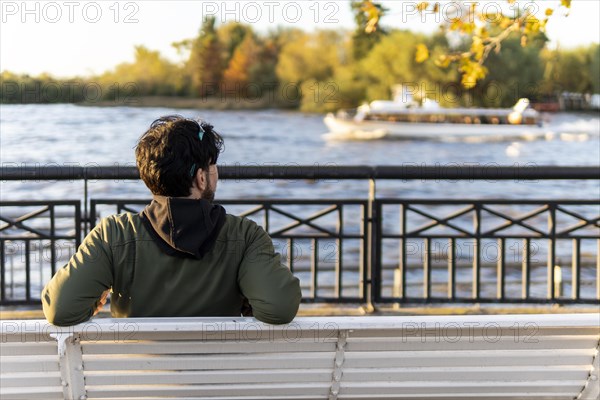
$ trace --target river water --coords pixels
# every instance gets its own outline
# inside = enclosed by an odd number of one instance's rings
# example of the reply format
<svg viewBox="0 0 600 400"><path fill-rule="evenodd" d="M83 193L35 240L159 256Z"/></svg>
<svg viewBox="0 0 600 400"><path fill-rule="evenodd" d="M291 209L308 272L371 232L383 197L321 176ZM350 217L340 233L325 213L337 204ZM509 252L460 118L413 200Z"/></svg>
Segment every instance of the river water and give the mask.
<svg viewBox="0 0 600 400"><path fill-rule="evenodd" d="M320 115L281 111L225 111L116 107L108 108L67 105L2 105L0 116L1 147L0 154L2 165L115 165L134 166L134 147L138 138L157 117L169 114L180 114L188 117L201 118L212 123L225 139L226 150L219 159L221 165L422 165L426 166L471 165L493 166L498 165L600 165L600 117L596 115L556 114L550 121L549 129L557 133L552 140L486 141L483 134L480 141L455 142L410 140L406 141L328 142L323 137L327 130ZM596 198L600 192L598 182L408 182L381 183L379 196L441 198L472 197L533 198ZM295 181L260 181L256 182L222 182L217 195L222 198L240 198L257 195L276 198L297 197L367 197L366 183L346 182L325 182L321 185ZM79 194L82 186L76 183L64 185L15 185L3 183L2 199L62 198ZM103 195L146 194L143 185L129 183L123 192L123 184L113 185L109 182L97 182L92 192Z"/></svg>
<svg viewBox="0 0 600 400"><path fill-rule="evenodd" d="M219 159L221 165L320 165L325 166L358 165L489 166L505 165L530 166L534 165L597 166L600 162L600 115L557 113L550 117L548 129L556 134L551 137L531 141L527 139L486 140L484 135L463 141L421 141L415 140L397 141L329 142L322 136L328 132L321 115L274 110L260 111L224 111L157 108L107 107L82 107L74 105L1 105L0 110L0 158L3 166L97 166L133 166L135 142L155 118L163 115L176 114L203 119L213 124L225 139L226 150ZM377 197L441 199L599 199L600 187L598 181L389 181L377 183ZM276 199L295 198L315 199L330 198L349 198L366 199L368 195L368 181L347 181L259 180L255 181L221 181L216 199L272 198ZM1 182L0 198L4 201L18 200L83 199L82 182ZM149 198L148 192L141 182L121 181L99 181L90 183L91 198ZM597 253L595 241L583 244L583 252L587 254ZM345 256L350 259L358 254L357 248L348 247ZM594 280L594 270L588 270L581 280ZM398 259L393 254L384 258L384 263L393 264ZM515 270L508 275L516 280L521 272ZM421 272L415 270L415 284L422 278ZM324 275L325 283L331 284L332 277ZM586 289L593 296L593 284ZM356 272L347 279L356 281ZM40 286L46 278L40 273ZM544 286L535 290L543 294ZM600 214L595 206L591 213ZM304 260L311 255L307 250ZM464 280L469 280L468 270Z"/></svg>

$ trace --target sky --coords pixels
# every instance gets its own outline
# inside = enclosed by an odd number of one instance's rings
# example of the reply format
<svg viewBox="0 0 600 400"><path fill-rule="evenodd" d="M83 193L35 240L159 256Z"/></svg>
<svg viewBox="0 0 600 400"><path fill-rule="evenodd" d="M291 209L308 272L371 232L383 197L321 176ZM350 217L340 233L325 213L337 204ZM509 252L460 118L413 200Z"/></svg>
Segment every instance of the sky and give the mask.
<svg viewBox="0 0 600 400"><path fill-rule="evenodd" d="M219 23L234 21L251 24L258 32L265 32L276 26L297 27L309 31L320 29L354 29L354 23L348 0L340 1L318 0L280 1L197 1L140 0L54 1L14 1L0 0L0 70L33 75L49 73L57 77L88 76L101 73L123 62L133 61L134 46L141 45L160 52L172 61L181 61L182 57L170 44L196 36L204 16L215 15ZM600 0L573 0L571 10L566 18L562 12L553 15L546 30L552 45L569 48L600 42ZM381 1L390 11L381 23L385 26L429 33L439 26L439 17L432 15L420 15L414 11L418 1ZM555 7L559 0L517 1L513 7L533 7L543 13L547 7ZM506 0L477 2L481 6L492 12L500 6L506 9ZM456 1L442 1L442 17L455 10Z"/></svg>

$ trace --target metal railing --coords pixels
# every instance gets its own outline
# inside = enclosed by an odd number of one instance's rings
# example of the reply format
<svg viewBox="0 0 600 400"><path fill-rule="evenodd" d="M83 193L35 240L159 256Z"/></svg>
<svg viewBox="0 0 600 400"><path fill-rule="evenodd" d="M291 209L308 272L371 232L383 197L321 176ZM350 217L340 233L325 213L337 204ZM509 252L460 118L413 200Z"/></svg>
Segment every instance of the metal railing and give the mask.
<svg viewBox="0 0 600 400"><path fill-rule="evenodd" d="M389 199L376 198L376 183L380 180L558 180L571 179L600 180L600 167L426 167L408 165L396 167L291 166L287 167L233 166L219 168L220 178L240 180L260 179L361 180L370 182L370 190L365 199L268 199L219 201L232 213L252 218L266 229L286 262L302 283L304 302L353 303L515 303L600 304L600 200L557 200ZM0 304L34 303L39 300L32 295L34 283L39 281L37 288L53 274L58 263L65 263L82 239L81 235L109 213L138 212L150 200L96 199L88 195L88 180L140 179L136 168L102 167L2 167L0 180L23 181L67 180L83 181L84 201L0 202L1 292ZM39 265L31 257L33 242L41 251ZM488 257L489 248L495 249L495 257Z"/></svg>

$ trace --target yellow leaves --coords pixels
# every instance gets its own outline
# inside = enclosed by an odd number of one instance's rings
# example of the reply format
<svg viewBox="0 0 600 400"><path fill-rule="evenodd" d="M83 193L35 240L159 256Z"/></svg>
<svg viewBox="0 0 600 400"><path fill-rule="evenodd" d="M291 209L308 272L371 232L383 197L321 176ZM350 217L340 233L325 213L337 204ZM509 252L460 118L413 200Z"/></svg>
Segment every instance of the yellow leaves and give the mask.
<svg viewBox="0 0 600 400"><path fill-rule="evenodd" d="M561 0L561 6L562 6L566 8L570 8L571 6L571 0Z"/></svg>
<svg viewBox="0 0 600 400"><path fill-rule="evenodd" d="M507 17L503 17L499 23L500 28L504 30L505 29L506 29L515 23L512 19Z"/></svg>
<svg viewBox="0 0 600 400"><path fill-rule="evenodd" d="M379 19L379 17L375 17L377 18L370 19L367 24L365 28L365 32L368 33L372 33L376 31L378 27Z"/></svg>
<svg viewBox="0 0 600 400"><path fill-rule="evenodd" d="M375 32L378 28L379 23L381 16L381 11L371 0L367 0L363 2L361 10L367 15L368 21L364 31L367 33L371 33Z"/></svg>
<svg viewBox="0 0 600 400"><path fill-rule="evenodd" d="M475 35L479 37L483 40L489 38L489 31L484 26L476 29L475 34Z"/></svg>
<svg viewBox="0 0 600 400"><path fill-rule="evenodd" d="M474 57L476 61L481 61L483 58L485 47L482 38L474 35L472 44L470 50Z"/></svg>
<svg viewBox="0 0 600 400"><path fill-rule="evenodd" d="M449 27L450 30L453 31L461 30L464 24L462 20L459 18L454 18L452 19L451 19Z"/></svg>
<svg viewBox="0 0 600 400"><path fill-rule="evenodd" d="M485 78L488 71L486 67L477 62L472 61L469 57L463 57L461 60L461 65L459 69L461 71L462 75L461 83L464 88L469 89L475 87L478 81Z"/></svg>
<svg viewBox="0 0 600 400"><path fill-rule="evenodd" d="M550 8L547 8L545 11L545 15L547 16L551 16L553 14L554 10Z"/></svg>
<svg viewBox="0 0 600 400"><path fill-rule="evenodd" d="M426 61L429 57L430 56L429 51L426 45L422 44L418 44L417 47L415 59L417 63L422 63Z"/></svg>
<svg viewBox="0 0 600 400"><path fill-rule="evenodd" d="M428 2L420 2L417 6L417 10L420 12L422 12L426 10L428 8L429 4Z"/></svg>
<svg viewBox="0 0 600 400"><path fill-rule="evenodd" d="M435 65L442 68L447 68L453 60L452 57L445 55L440 55L435 61Z"/></svg>
<svg viewBox="0 0 600 400"><path fill-rule="evenodd" d="M463 33L471 35L469 34L471 34L475 31L476 27L475 23L472 22L462 23L462 29L461 29Z"/></svg>

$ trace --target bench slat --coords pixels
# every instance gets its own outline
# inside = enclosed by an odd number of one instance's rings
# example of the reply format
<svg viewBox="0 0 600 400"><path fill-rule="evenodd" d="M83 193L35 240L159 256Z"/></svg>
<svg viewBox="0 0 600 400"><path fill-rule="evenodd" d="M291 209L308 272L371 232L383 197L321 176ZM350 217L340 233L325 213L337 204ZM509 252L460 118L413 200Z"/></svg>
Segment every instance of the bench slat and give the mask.
<svg viewBox="0 0 600 400"><path fill-rule="evenodd" d="M52 356L43 355L36 357L2 357L0 364L0 373L5 374L15 372L50 372L59 371L58 355Z"/></svg>
<svg viewBox="0 0 600 400"><path fill-rule="evenodd" d="M472 337L468 334L458 338L444 335L439 337L407 338L397 337L360 338L348 337L346 351L370 351L435 350L435 349L456 351L461 350L521 350L534 349L538 350L563 349L595 349L598 342L598 336L591 335L583 336L576 336L570 335L558 336L554 335L550 336L534 337L528 339L516 337L487 338L479 337Z"/></svg>
<svg viewBox="0 0 600 400"><path fill-rule="evenodd" d="M61 379L59 371L54 372L38 373L11 373L3 374L0 378L0 387L27 387L50 386L61 386Z"/></svg>
<svg viewBox="0 0 600 400"><path fill-rule="evenodd" d="M572 393L563 391L558 392L542 390L535 393L529 392L501 393L469 393L457 392L433 395L427 394L375 394L369 394L345 395L337 397L341 400L351 399L362 400L395 399L416 399L439 400L454 400L473 399L477 400L481 399L490 400L532 399L539 400L573 400Z"/></svg>
<svg viewBox="0 0 600 400"><path fill-rule="evenodd" d="M399 352L346 352L344 367L355 368L366 368L370 366L385 367L413 367L444 366L449 368L474 366L509 366L546 365L590 365L595 350L556 350L492 351L423 351L413 352L409 351Z"/></svg>
<svg viewBox="0 0 600 400"><path fill-rule="evenodd" d="M456 367L451 369L438 367L422 368L344 368L343 378L345 382L399 381L445 381L450 380L458 382L479 380L486 381L520 380L525 381L554 380L585 380L589 374L588 368L584 366L546 366L524 367L508 366L506 367Z"/></svg>
<svg viewBox="0 0 600 400"><path fill-rule="evenodd" d="M136 372L119 372L119 374L107 373L87 373L85 377L86 384L94 386L103 385L132 385L163 384L196 384L223 383L228 384L232 383L232 376L235 376L235 383L280 383L291 382L296 383L319 382L331 382L332 376L332 369L276 370L265 370L256 371L248 370L238 371L225 370L221 371L158 371Z"/></svg>
<svg viewBox="0 0 600 400"><path fill-rule="evenodd" d="M280 398L285 398L285 396L321 396L324 400L329 395L330 383L295 384L291 383L288 384L240 384L218 385L174 386L163 387L143 386L130 387L126 386L98 387L94 386L87 387L88 398L112 398L125 397L132 393L140 397L153 396L178 397L204 396L202 397L217 396L277 396ZM236 379L232 374L232 380Z"/></svg>
<svg viewBox="0 0 600 400"><path fill-rule="evenodd" d="M22 400L41 399L63 399L63 392L61 386L55 387L31 387L10 388L0 387L0 398L4 400L17 400L24 399Z"/></svg>
<svg viewBox="0 0 600 400"><path fill-rule="evenodd" d="M227 342L174 341L164 342L146 341L118 343L110 342L82 342L83 355L103 354L200 354L261 353L302 352L335 352L335 343L326 343L310 341L305 341L298 342Z"/></svg>
<svg viewBox="0 0 600 400"><path fill-rule="evenodd" d="M111 356L84 356L84 365L86 371L102 370L106 371L129 370L220 370L227 369L232 370L273 369L297 369L326 368L333 367L334 353L321 352L323 353L290 353L268 354L244 354L212 355L208 356L198 355L189 356L185 355L175 356L143 356L128 355L121 357L117 355Z"/></svg>
<svg viewBox="0 0 600 400"><path fill-rule="evenodd" d="M365 394L374 393L378 395L383 394L422 394L437 395L450 392L454 393L458 392L465 393L483 394L488 393L539 393L540 391L557 392L568 392L573 393L580 390L580 381L554 381L547 380L543 381L528 382L516 381L508 381L503 383L491 382L458 382L448 381L428 382L425 386L422 381L404 382L371 382L365 383L347 382L343 382L340 390L340 394Z"/></svg>
<svg viewBox="0 0 600 400"><path fill-rule="evenodd" d="M56 340L52 342L43 342L39 343L31 342L23 342L3 343L1 344L2 348L1 355L2 357L11 356L27 356L50 355L57 355L57 345Z"/></svg>

